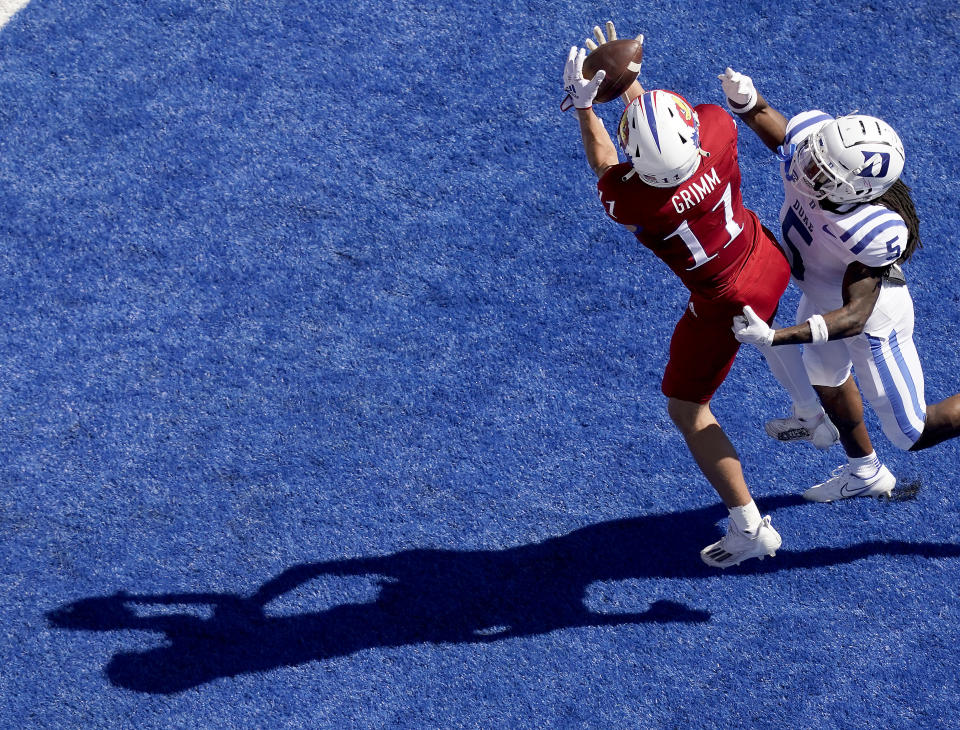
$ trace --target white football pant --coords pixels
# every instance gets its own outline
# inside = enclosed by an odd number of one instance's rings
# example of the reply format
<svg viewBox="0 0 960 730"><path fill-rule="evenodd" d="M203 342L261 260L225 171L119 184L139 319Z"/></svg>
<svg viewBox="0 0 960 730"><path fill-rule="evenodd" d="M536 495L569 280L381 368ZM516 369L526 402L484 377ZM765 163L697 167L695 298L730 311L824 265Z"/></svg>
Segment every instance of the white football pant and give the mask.
<svg viewBox="0 0 960 730"><path fill-rule="evenodd" d="M919 438L924 428L926 409L923 372L913 340L914 308L907 286L884 282L878 301L862 333L856 336L815 345L805 344L803 348L803 361L811 384L838 387L844 383L854 370L863 396L878 416L885 434L894 445L903 450L909 449ZM817 312L804 294L800 300L797 311L797 324L801 323Z"/></svg>

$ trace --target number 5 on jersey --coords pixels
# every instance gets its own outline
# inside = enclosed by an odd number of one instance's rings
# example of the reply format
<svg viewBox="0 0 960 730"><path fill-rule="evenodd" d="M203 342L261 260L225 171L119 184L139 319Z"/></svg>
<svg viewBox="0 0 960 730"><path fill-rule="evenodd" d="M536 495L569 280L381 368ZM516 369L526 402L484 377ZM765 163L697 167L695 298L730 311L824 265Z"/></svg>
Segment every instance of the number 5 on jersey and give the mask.
<svg viewBox="0 0 960 730"><path fill-rule="evenodd" d="M801 252L796 242L792 239L794 234L799 236L802 243L809 247L812 243L812 235L807 229L793 208L789 208L783 218L781 231L783 243L787 250L793 277L798 281L803 281L805 269Z"/></svg>

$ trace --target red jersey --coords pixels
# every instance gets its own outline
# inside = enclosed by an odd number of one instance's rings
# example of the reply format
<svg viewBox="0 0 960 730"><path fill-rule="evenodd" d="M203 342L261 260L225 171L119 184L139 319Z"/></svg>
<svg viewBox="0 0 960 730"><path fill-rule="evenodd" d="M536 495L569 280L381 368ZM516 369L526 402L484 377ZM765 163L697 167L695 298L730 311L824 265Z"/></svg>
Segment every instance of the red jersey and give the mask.
<svg viewBox="0 0 960 730"><path fill-rule="evenodd" d="M710 297L720 295L735 281L756 243L764 234L756 214L744 207L740 188L741 176L738 164L736 124L729 114L718 105L702 104L694 107L699 117L701 148L710 155L704 156L693 176L676 187L660 188L649 186L633 175L631 163L622 163L609 168L597 183L605 212L616 222L637 227L635 237L669 266L691 292Z"/></svg>

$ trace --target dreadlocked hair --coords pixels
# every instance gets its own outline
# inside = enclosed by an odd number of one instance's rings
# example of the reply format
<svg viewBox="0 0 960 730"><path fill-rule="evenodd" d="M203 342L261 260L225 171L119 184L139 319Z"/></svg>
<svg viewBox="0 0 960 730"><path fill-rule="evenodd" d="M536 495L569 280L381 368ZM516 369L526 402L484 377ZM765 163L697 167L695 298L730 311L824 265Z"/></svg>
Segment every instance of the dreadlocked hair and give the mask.
<svg viewBox="0 0 960 730"><path fill-rule="evenodd" d="M885 193L871 202L885 207L897 213L903 218L908 230L908 239L906 247L896 262L900 264L906 262L922 244L919 235L919 220L909 187L899 178Z"/></svg>

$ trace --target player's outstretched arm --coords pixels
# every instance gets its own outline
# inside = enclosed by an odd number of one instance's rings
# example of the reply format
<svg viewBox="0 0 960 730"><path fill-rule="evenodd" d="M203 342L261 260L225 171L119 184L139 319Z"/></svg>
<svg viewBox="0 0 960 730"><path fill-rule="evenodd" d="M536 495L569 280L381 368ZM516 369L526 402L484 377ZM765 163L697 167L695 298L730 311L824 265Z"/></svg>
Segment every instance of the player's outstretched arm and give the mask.
<svg viewBox="0 0 960 730"><path fill-rule="evenodd" d="M884 269L867 266L858 262L852 262L847 268L843 282L843 307L821 315L814 315L804 323L791 327L775 330L757 316L749 306L744 308L743 315L734 317L733 331L737 340L743 343L763 347L790 344L819 343L859 335L873 311L881 289Z"/></svg>
<svg viewBox="0 0 960 730"><path fill-rule="evenodd" d="M599 177L611 166L617 164L619 160L616 149L602 122L593 111L592 105L600 83L606 74L603 70L598 71L592 80L584 79L582 71L586 50L575 46L570 49L563 73L564 89L576 110L584 148L589 165Z"/></svg>
<svg viewBox="0 0 960 730"><path fill-rule="evenodd" d="M781 113L772 107L756 90L751 78L728 67L723 74L718 76L727 99L728 108L739 116L760 138L769 149L776 151L783 142L786 134L787 120Z"/></svg>
<svg viewBox="0 0 960 730"><path fill-rule="evenodd" d="M588 163L599 179L607 169L619 162L617 151L607 131L599 117L593 112L592 107L584 110L578 109L577 114L584 147Z"/></svg>

